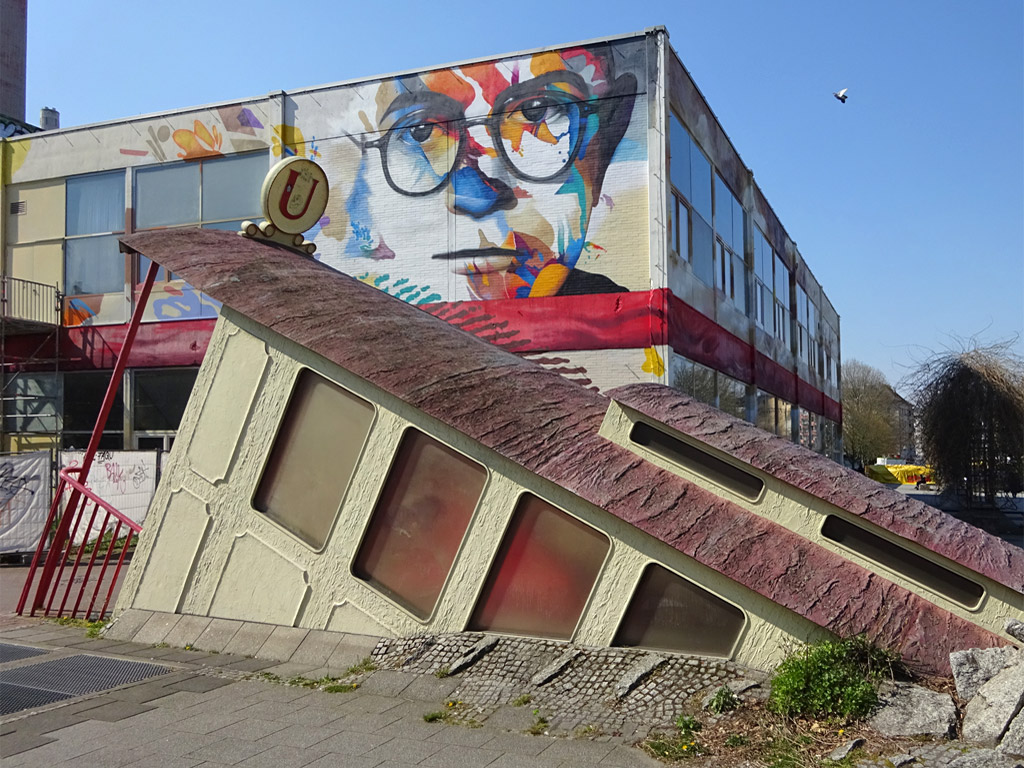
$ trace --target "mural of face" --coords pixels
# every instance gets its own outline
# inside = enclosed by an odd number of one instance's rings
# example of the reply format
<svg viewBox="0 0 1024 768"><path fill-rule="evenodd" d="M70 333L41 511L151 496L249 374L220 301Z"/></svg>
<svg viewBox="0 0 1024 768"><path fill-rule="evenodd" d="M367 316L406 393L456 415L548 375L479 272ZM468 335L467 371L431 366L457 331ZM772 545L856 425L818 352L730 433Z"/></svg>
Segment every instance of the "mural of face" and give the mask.
<svg viewBox="0 0 1024 768"><path fill-rule="evenodd" d="M373 259L416 283L446 275L448 294L457 299L507 299L622 290L605 278L586 284L571 274L585 248L588 225L613 155L629 123L636 92L636 78L627 72L616 77L603 50L578 48L397 78L378 83L359 116L365 131L349 136L362 150L357 175L344 202L349 225L342 255Z"/></svg>

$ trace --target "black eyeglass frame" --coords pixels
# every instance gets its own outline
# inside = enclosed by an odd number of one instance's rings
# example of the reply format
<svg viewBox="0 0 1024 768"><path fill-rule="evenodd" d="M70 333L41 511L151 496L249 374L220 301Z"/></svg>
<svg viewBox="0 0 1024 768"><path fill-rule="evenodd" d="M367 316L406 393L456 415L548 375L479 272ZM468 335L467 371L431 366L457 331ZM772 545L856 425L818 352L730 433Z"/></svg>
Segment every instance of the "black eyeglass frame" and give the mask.
<svg viewBox="0 0 1024 768"><path fill-rule="evenodd" d="M540 87L554 82L570 84L585 92L586 87L581 78L573 73L555 72L511 86L496 101L497 108L485 117L471 118L452 116L448 119L420 123L453 124L457 126L456 139L458 148L450 167L438 183L428 191L412 192L401 188L394 180L390 172L387 156L389 142L395 133L415 127L419 123L394 125L377 139L361 143L363 149L379 149L381 156L382 168L386 181L393 190L405 196L420 197L432 194L450 183L452 173L464 159L469 140L468 129L478 125L484 126L505 166L515 176L526 181L547 183L555 181L567 173L577 157L589 117L601 112L601 102L572 99L566 100L563 104L575 106L579 111L577 119L579 124L574 144L564 165L549 176L535 176L522 171L510 159L500 134L500 124L508 114L510 105L524 102L532 96L536 98L553 95L564 95L562 91L546 90ZM401 101L409 101L421 97L423 93L409 93L399 97L386 111L385 115L401 108ZM442 94L436 94L447 102L452 100Z"/></svg>

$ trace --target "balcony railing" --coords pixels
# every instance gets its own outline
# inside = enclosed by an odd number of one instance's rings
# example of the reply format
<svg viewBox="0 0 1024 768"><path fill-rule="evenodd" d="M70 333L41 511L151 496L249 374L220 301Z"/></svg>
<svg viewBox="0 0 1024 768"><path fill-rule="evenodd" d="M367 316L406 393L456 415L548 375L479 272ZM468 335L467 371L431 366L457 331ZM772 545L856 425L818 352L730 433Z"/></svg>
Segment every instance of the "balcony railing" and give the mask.
<svg viewBox="0 0 1024 768"><path fill-rule="evenodd" d="M28 324L35 324L52 326L59 325L60 313L60 296L56 286L3 275L0 279L0 312L5 321Z"/></svg>

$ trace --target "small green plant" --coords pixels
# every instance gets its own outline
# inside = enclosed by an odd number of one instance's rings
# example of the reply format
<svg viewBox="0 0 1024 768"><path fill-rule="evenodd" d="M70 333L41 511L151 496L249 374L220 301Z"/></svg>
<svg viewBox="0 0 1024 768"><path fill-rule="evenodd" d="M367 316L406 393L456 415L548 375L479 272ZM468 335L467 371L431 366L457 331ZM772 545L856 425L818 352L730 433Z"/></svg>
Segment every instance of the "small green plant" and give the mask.
<svg viewBox="0 0 1024 768"><path fill-rule="evenodd" d="M741 734L730 734L726 739L724 743L726 747L735 748L745 746L750 742L747 737Z"/></svg>
<svg viewBox="0 0 1024 768"><path fill-rule="evenodd" d="M358 689L358 683L334 683L323 686L321 690L326 693L348 693Z"/></svg>
<svg viewBox="0 0 1024 768"><path fill-rule="evenodd" d="M737 709L739 705L739 700L733 692L726 686L718 688L708 705L708 710L714 714L720 714Z"/></svg>
<svg viewBox="0 0 1024 768"><path fill-rule="evenodd" d="M165 642L158 642L160 643L156 643L151 646L155 649L159 649L168 648L169 644Z"/></svg>
<svg viewBox="0 0 1024 768"><path fill-rule="evenodd" d="M874 646L864 638L859 636L840 640L828 640L806 646L786 658L777 669L771 684L772 689L767 705L769 710L787 717L801 716L835 718L847 720L864 718L877 703L877 685L884 677L893 675L900 665L897 655Z"/></svg>
<svg viewBox="0 0 1024 768"><path fill-rule="evenodd" d="M368 674L376 670L377 666L376 665L369 656L367 656L357 663L349 667L346 671L345 676L352 676L364 674Z"/></svg>
<svg viewBox="0 0 1024 768"><path fill-rule="evenodd" d="M450 674L450 666L444 665L437 669L434 674L439 679L447 678Z"/></svg>
<svg viewBox="0 0 1024 768"><path fill-rule="evenodd" d="M99 638L107 623L105 620L92 621L82 619L67 617L58 617L51 620L61 626L69 626L78 627L86 629L86 636L92 639Z"/></svg>
<svg viewBox="0 0 1024 768"><path fill-rule="evenodd" d="M511 702L512 706L519 707L524 706L532 702L532 695L523 693Z"/></svg>
<svg viewBox="0 0 1024 768"><path fill-rule="evenodd" d="M593 724L589 724L587 725L576 729L575 734L576 738L593 739L603 735L601 728Z"/></svg>
<svg viewBox="0 0 1024 768"><path fill-rule="evenodd" d="M547 731L549 724L549 720L546 716L542 714L539 708L535 708L532 713L534 717L534 723L526 731L532 735L543 735Z"/></svg>
<svg viewBox="0 0 1024 768"><path fill-rule="evenodd" d="M658 733L654 734L643 743L643 747L651 754L657 757L668 760L679 760L692 757L706 755L708 750L698 739L697 735L702 728L702 724L690 715L680 715L676 721L677 733L672 735Z"/></svg>
<svg viewBox="0 0 1024 768"><path fill-rule="evenodd" d="M439 722L446 723L451 720L451 712L444 710L425 713L423 716L424 722L431 723Z"/></svg>

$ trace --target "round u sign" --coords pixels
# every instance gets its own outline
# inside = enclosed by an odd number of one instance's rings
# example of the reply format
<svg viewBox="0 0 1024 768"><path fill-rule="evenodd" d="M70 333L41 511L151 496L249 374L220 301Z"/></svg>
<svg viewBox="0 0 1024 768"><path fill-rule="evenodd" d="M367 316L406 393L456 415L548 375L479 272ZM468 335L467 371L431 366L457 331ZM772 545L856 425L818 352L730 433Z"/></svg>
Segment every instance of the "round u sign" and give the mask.
<svg viewBox="0 0 1024 768"><path fill-rule="evenodd" d="M261 191L261 199L264 217L281 232L298 235L310 229L324 214L329 196L328 181L324 170L313 161L300 157L290 157L282 160L272 167L265 179Z"/></svg>

